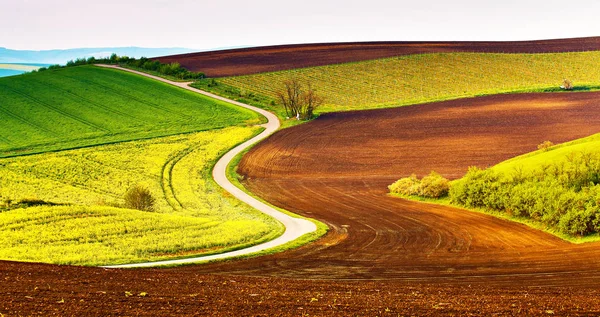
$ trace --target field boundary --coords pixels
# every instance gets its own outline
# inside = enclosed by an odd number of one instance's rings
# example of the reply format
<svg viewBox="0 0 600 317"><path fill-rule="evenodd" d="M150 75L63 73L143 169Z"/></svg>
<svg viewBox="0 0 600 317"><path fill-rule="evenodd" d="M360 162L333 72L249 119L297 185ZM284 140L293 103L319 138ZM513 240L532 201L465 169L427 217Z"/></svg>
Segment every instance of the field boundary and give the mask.
<svg viewBox="0 0 600 317"><path fill-rule="evenodd" d="M280 123L277 117L272 113L262 109L212 94L189 86L190 82L175 82L160 77L129 69L111 65L97 65L97 66L115 69L133 73L153 79L238 106L257 112L267 118L267 123L261 126L266 129L258 135L235 147L222 156L213 167L212 176L216 183L239 200L276 219L284 225L285 230L282 235L270 241L246 248L224 253L189 258L108 266L102 266L106 268L135 268L178 265L209 261L225 259L248 255L281 246L317 230L317 226L312 222L285 214L251 196L230 182L227 176L227 168L233 159L247 148L270 135L279 129Z"/></svg>

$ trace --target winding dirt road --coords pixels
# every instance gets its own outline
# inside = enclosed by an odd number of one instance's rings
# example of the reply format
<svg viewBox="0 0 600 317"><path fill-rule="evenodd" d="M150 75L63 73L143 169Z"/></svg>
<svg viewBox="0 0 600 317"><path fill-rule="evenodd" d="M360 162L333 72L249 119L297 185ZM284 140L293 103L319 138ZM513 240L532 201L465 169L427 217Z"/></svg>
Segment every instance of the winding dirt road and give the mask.
<svg viewBox="0 0 600 317"><path fill-rule="evenodd" d="M182 82L176 82L141 72L112 65L98 65L98 66L126 71L140 75L198 93L254 111L266 117L268 122L262 126L266 129L261 133L234 148L221 157L214 166L212 175L217 184L237 198L260 211L280 221L285 226L285 232L280 236L270 241L239 250L219 254L181 259L107 266L104 268L134 268L186 264L231 258L259 252L274 248L283 245L309 233L316 231L316 225L308 220L292 217L277 210L254 198L238 188L227 179L227 167L236 156L254 144L274 133L281 126L277 117L268 111L212 94L189 86L190 83Z"/></svg>

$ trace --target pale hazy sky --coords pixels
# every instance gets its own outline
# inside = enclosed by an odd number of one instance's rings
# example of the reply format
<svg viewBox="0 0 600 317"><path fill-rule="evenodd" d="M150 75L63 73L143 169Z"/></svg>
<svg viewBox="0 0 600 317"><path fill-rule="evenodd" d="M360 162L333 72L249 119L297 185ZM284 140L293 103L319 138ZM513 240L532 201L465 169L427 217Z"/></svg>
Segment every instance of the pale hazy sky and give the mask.
<svg viewBox="0 0 600 317"><path fill-rule="evenodd" d="M253 0L243 1L197 0L102 0L98 1L70 0L0 0L0 46L15 49L42 49L120 46L165 47L182 47L200 49L239 46L258 46L280 44L353 41L476 40L519 40L593 36L600 36L600 0L506 0L500 1L468 0L448 1L438 0L384 1L380 0L338 1L316 0Z"/></svg>

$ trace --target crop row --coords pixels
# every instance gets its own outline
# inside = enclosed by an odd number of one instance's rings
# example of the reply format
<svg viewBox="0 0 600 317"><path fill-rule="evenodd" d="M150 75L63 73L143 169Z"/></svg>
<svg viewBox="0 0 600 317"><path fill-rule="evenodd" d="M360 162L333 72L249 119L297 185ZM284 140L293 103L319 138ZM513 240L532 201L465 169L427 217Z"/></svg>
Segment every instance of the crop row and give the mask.
<svg viewBox="0 0 600 317"><path fill-rule="evenodd" d="M0 79L0 157L4 157L107 143L170 135L225 127L256 119L257 115L251 112L180 89L136 75L115 70L89 66L80 66L4 78Z"/></svg>
<svg viewBox="0 0 600 317"><path fill-rule="evenodd" d="M359 62L299 69L217 79L212 85L220 83L234 87L249 94L256 94L276 100L276 92L282 88L284 80L295 77L309 82L326 101L322 111L333 111L374 108L419 103L430 101L522 90L558 88L564 79L568 79L581 88L588 88L581 86L597 85L600 81L600 52L577 52L573 53L532 54L443 53L412 55ZM204 79L207 83L213 79Z"/></svg>

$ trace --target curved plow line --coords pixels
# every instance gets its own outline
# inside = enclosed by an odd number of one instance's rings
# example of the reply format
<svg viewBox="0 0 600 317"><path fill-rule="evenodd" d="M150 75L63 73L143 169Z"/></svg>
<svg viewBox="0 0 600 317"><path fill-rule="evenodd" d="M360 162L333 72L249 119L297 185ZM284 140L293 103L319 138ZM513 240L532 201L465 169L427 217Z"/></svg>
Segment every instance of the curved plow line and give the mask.
<svg viewBox="0 0 600 317"><path fill-rule="evenodd" d="M179 211L184 210L183 204L177 199L173 185L172 180L173 169L178 162L186 156L195 151L201 145L195 145L175 153L166 161L162 168L161 173L161 177L160 182L163 193L165 198L169 204L174 210Z"/></svg>
<svg viewBox="0 0 600 317"><path fill-rule="evenodd" d="M123 117L127 117L129 120L141 122L139 119L125 112L113 109L104 105L70 91L68 91L61 87L47 82L42 83L47 86L51 87L56 90L59 90L64 93L68 94L86 102L91 105L92 105L107 112L115 114ZM57 75L64 78L75 79L61 74L57 72ZM82 79L78 81L83 82Z"/></svg>
<svg viewBox="0 0 600 317"><path fill-rule="evenodd" d="M13 113L7 109L3 108L0 104L0 112L2 112L11 117L27 125L36 129L38 129L54 136L58 135L54 132L41 126L37 125L22 117L18 115ZM0 84L0 86L6 87L4 86Z"/></svg>
<svg viewBox="0 0 600 317"><path fill-rule="evenodd" d="M158 104L146 101L132 95L118 91L114 87L103 84L98 83L100 82L94 82L81 78L80 81L99 86L111 91L114 94L122 97L128 99L134 100L139 103L163 112L170 115L174 114L187 119L194 119L194 117L186 113L170 109L165 108ZM75 78L68 76L63 76L67 78L75 79Z"/></svg>
<svg viewBox="0 0 600 317"><path fill-rule="evenodd" d="M111 131L107 129L88 121L84 119L71 114L52 105L42 101L36 98L6 86L4 87L14 93L33 101L38 104L50 110L60 114L71 119L81 123L82 124L103 132L110 133Z"/></svg>

